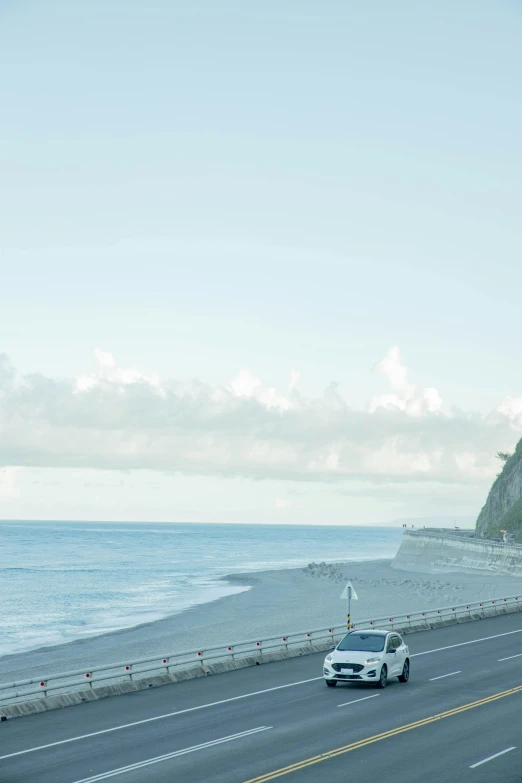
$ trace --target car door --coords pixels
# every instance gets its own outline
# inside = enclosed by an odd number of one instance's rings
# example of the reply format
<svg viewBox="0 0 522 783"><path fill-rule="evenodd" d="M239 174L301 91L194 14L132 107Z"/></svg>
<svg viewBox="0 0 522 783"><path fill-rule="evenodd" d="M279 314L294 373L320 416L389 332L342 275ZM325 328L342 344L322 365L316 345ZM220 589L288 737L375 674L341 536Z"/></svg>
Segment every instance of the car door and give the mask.
<svg viewBox="0 0 522 783"><path fill-rule="evenodd" d="M397 661L396 642L393 640L398 638L392 634L390 634L387 639L386 646L386 658L385 658L388 671L388 676L395 676L397 672Z"/></svg>
<svg viewBox="0 0 522 783"><path fill-rule="evenodd" d="M402 673L405 661L408 654L408 648L403 639L397 634L398 645L396 655L397 656L398 674Z"/></svg>
<svg viewBox="0 0 522 783"><path fill-rule="evenodd" d="M387 656L390 660L388 667L389 676L396 676L402 673L403 663L403 658L401 654L401 649L402 641L398 635L392 633L388 640L388 646L389 652Z"/></svg>

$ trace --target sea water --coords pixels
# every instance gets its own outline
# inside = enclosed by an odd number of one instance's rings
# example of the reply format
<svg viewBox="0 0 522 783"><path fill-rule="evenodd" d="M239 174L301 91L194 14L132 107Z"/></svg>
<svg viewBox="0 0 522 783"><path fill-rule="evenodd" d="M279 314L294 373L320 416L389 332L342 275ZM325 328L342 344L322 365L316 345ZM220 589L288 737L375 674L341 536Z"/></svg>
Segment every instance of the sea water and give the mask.
<svg viewBox="0 0 522 783"><path fill-rule="evenodd" d="M403 532L395 528L218 524L131 524L60 522L6 522L0 522L0 655L25 651L105 633L166 617L199 604L250 588L227 583L219 578L228 574L303 566L310 562L351 560L356 561L394 557Z"/></svg>

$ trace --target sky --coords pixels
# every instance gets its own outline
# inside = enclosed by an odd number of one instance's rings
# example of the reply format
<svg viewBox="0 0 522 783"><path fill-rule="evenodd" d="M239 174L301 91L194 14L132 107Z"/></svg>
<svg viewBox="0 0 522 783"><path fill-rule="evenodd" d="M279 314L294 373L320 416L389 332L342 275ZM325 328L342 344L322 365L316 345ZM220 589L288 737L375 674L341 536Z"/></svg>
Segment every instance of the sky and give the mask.
<svg viewBox="0 0 522 783"><path fill-rule="evenodd" d="M512 449L522 434L520 347L522 124L522 9L518 1L445 0L435 3L333 0L218 0L138 2L134 0L0 0L0 518L359 524L381 524L398 517L477 516L499 467L496 451Z"/></svg>

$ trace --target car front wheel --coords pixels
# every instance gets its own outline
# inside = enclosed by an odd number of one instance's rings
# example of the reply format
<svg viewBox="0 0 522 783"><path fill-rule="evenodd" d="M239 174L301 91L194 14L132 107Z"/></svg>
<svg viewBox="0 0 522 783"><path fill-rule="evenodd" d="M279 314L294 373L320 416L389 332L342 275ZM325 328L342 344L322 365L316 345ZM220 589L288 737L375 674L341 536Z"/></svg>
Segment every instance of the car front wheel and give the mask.
<svg viewBox="0 0 522 783"><path fill-rule="evenodd" d="M329 687L334 687L337 685L337 681L333 680L326 680L326 685Z"/></svg>
<svg viewBox="0 0 522 783"><path fill-rule="evenodd" d="M404 663L403 669L402 673L398 678L400 682L404 683L408 682L410 673L410 666L409 661L407 658Z"/></svg>
<svg viewBox="0 0 522 783"><path fill-rule="evenodd" d="M384 663L381 669L380 676L377 685L378 688L382 689L386 687L387 683L387 668L385 664Z"/></svg>

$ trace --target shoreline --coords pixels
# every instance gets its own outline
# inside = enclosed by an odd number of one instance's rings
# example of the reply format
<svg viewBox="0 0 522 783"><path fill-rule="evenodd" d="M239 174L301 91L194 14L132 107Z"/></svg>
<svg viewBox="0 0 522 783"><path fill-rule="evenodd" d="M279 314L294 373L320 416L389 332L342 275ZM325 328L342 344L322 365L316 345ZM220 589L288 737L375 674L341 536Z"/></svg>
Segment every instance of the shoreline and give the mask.
<svg viewBox="0 0 522 783"><path fill-rule="evenodd" d="M36 677L98 665L129 661L156 655L160 657L176 652L238 642L244 639L261 638L345 623L346 604L339 597L347 580L352 580L359 596L352 604L352 616L355 620L375 618L391 613L400 614L490 598L499 598L514 594L522 588L522 579L505 575L474 574L458 572L444 573L411 572L392 568L392 559L331 562L326 567L277 569L229 574L219 580L233 585L244 586L245 590L185 609L164 618L107 633L19 653L13 653L0 657L0 679L7 681Z"/></svg>

